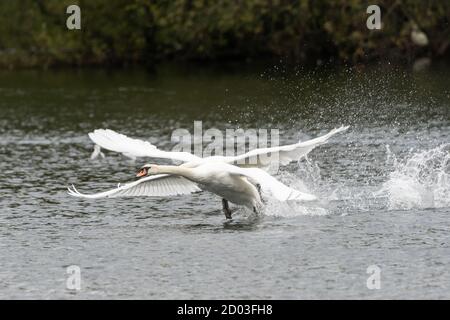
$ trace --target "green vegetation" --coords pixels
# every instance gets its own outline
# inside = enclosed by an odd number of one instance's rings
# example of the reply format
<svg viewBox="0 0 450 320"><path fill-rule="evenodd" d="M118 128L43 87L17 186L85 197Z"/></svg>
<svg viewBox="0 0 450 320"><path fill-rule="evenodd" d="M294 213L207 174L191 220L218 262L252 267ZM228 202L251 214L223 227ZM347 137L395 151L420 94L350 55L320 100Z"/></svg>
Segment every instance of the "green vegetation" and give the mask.
<svg viewBox="0 0 450 320"><path fill-rule="evenodd" d="M275 57L294 62L338 61L347 63L368 62L379 58L408 62L419 56L436 57L448 57L450 49L450 1L381 0L377 1L382 13L383 30L367 30L366 23L368 2L360 0L300 0L296 1L276 0L109 0L16 0L0 2L0 67L44 67L62 65L117 65L140 64L153 65L156 61L168 59L193 60L257 59ZM71 4L78 4L81 8L81 30L69 31L66 27L66 7ZM421 47L411 42L411 31L415 23L428 36L429 45Z"/></svg>

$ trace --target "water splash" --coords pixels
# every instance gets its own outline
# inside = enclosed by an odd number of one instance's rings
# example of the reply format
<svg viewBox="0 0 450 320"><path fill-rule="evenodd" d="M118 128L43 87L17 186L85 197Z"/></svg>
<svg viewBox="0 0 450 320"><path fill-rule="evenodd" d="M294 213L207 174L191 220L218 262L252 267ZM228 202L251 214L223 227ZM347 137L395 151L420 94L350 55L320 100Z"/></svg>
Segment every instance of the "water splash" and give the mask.
<svg viewBox="0 0 450 320"><path fill-rule="evenodd" d="M287 218L305 215L314 216L321 216L330 214L330 210L325 207L327 206L319 203L311 203L291 202L281 202L269 199L266 204L264 214L268 216L283 217Z"/></svg>
<svg viewBox="0 0 450 320"><path fill-rule="evenodd" d="M278 178L285 184L293 188L302 192L316 194L320 200L316 202L280 202L272 199L268 199L265 210L266 215L281 217L293 217L301 215L312 215L316 216L329 214L330 212L327 198L322 196L324 182L320 172L320 169L317 163L306 158L296 164L297 168L293 171L288 170L278 172Z"/></svg>
<svg viewBox="0 0 450 320"><path fill-rule="evenodd" d="M348 185L344 182L334 184L321 174L320 169L317 163L309 160L301 161L295 169L279 172L277 177L286 184L301 191L316 194L320 200L313 203L294 202L290 203L282 203L275 201L269 201L266 206L265 214L270 216L289 217L304 215L351 214L376 210L406 210L450 207L450 144L445 144L429 150L410 151L403 157L395 155L387 145L387 154L385 163L380 162L386 177L382 183L375 176L363 185Z"/></svg>
<svg viewBox="0 0 450 320"><path fill-rule="evenodd" d="M398 160L395 154L391 152L389 146L387 146L387 161L394 170L389 174L388 179L377 193L377 196L386 196L388 201L387 206L389 210L410 210L416 208L438 208L450 206L450 144L444 144L433 149L417 152L410 152L404 160Z"/></svg>

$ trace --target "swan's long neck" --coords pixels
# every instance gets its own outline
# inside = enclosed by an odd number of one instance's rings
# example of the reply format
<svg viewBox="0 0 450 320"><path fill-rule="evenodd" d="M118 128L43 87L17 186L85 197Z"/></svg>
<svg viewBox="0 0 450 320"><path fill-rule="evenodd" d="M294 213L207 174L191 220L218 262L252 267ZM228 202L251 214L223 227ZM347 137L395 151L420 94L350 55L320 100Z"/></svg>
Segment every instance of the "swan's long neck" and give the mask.
<svg viewBox="0 0 450 320"><path fill-rule="evenodd" d="M190 168L182 167L178 166L164 165L158 165L158 173L163 174L167 174L178 175L189 179L193 177L192 176Z"/></svg>

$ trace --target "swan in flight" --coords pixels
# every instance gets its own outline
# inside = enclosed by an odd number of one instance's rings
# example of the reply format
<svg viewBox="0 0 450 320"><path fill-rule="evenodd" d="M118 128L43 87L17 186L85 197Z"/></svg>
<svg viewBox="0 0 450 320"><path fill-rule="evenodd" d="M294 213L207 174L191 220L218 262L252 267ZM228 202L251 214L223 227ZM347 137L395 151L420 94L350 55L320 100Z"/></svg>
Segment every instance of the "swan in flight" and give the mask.
<svg viewBox="0 0 450 320"><path fill-rule="evenodd" d="M169 152L160 150L149 142L131 138L111 130L99 129L89 134L90 139L97 145L105 149L121 153L131 158L142 157L160 158L181 161L182 165L165 165L145 164L136 175L140 179L117 187L111 190L94 194L82 194L73 186L68 188L69 194L73 196L94 199L106 197L145 196L169 196L189 194L205 190L222 197L223 210L227 219L231 219L231 211L228 204L229 201L238 205L245 206L258 213L262 207L261 191L267 192L280 201L296 200L305 201L313 201L317 199L314 195L298 191L283 184L264 170L272 161L278 161L282 165L299 160L317 146L326 142L330 137L339 132L345 131L348 127L340 127L331 131L327 134L307 141L289 145L266 148L255 149L238 156L213 156L202 158L187 152ZM260 158L269 154L278 156L270 157L264 161ZM95 153L100 153L97 146Z"/></svg>

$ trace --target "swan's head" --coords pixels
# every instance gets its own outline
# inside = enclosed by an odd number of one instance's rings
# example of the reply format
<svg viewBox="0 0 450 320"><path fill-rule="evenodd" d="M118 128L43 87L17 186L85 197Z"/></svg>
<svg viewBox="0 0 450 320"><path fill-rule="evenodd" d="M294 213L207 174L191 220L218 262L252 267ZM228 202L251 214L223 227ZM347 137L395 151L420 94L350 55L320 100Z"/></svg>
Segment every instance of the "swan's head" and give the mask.
<svg viewBox="0 0 450 320"><path fill-rule="evenodd" d="M137 171L136 177L141 177L154 174L155 174L159 173L157 172L158 166L153 164L147 164L143 166L142 166L138 172Z"/></svg>

